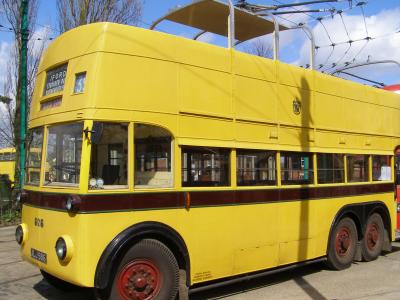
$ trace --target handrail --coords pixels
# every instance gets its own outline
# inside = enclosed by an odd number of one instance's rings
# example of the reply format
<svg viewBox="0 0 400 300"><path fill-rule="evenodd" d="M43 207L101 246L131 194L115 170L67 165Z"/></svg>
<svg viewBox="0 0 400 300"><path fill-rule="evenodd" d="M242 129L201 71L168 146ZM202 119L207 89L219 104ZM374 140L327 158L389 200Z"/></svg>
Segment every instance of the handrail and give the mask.
<svg viewBox="0 0 400 300"><path fill-rule="evenodd" d="M291 27L288 29L302 29L308 32L310 36L309 36L311 44L310 55L310 68L311 70L315 70L315 38L312 30L307 26L302 24L297 26Z"/></svg>
<svg viewBox="0 0 400 300"><path fill-rule="evenodd" d="M230 49L234 48L235 44L235 8L233 4L232 0L227 0L228 2L229 10L228 29L228 48Z"/></svg>

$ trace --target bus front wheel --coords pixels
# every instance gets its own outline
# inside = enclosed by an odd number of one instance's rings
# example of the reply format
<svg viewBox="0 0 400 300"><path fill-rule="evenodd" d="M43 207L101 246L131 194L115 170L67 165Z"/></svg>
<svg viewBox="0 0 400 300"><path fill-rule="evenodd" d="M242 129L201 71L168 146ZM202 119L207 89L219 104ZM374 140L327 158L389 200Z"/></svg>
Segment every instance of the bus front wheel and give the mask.
<svg viewBox="0 0 400 300"><path fill-rule="evenodd" d="M178 291L179 281L179 270L177 262L172 252L162 243L153 239L144 239L131 247L124 256L118 267L111 290L110 299L114 300L121 299L127 300L136 299L175 299Z"/></svg>
<svg viewBox="0 0 400 300"><path fill-rule="evenodd" d="M384 237L384 227L382 219L380 215L374 212L368 219L365 229L362 242L361 241L361 246L362 256L364 261L370 261L375 260L379 256L381 252L383 247Z"/></svg>
<svg viewBox="0 0 400 300"><path fill-rule="evenodd" d="M327 260L328 266L332 269L337 270L341 270L350 267L355 257L356 250L357 234L357 229L354 222L351 218L343 218L337 223L331 233L329 240L329 245L327 255Z"/></svg>

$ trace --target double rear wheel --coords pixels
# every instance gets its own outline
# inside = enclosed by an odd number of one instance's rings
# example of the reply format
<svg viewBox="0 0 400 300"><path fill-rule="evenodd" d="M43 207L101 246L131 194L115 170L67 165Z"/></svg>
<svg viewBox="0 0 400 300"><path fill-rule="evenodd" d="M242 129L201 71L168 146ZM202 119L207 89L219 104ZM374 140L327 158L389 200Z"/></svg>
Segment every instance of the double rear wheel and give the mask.
<svg viewBox="0 0 400 300"><path fill-rule="evenodd" d="M384 240L384 227L382 219L380 215L375 213L369 217L364 231L363 238L361 245L362 256L364 261L370 261L374 260L381 254L383 246Z"/></svg>
<svg viewBox="0 0 400 300"><path fill-rule="evenodd" d="M348 268L352 263L355 257L356 250L357 236L357 229L354 222L351 218L346 217L340 220L336 225L331 233L329 240L328 252L327 259L327 263L329 267L336 270L340 270Z"/></svg>

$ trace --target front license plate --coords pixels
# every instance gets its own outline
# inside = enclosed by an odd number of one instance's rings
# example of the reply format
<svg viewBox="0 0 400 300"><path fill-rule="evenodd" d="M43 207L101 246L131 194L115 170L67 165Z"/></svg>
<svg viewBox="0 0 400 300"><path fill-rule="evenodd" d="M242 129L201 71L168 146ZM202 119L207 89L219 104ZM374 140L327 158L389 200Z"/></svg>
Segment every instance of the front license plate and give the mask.
<svg viewBox="0 0 400 300"><path fill-rule="evenodd" d="M47 254L32 248L31 249L31 257L45 264L47 264Z"/></svg>

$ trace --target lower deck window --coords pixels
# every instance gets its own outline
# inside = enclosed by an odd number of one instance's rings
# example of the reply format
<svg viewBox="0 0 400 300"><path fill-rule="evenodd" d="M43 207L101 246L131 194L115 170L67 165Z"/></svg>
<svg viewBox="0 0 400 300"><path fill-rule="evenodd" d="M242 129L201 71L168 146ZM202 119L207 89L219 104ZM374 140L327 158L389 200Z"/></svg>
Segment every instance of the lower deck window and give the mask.
<svg viewBox="0 0 400 300"><path fill-rule="evenodd" d="M47 185L51 184L58 185L76 185L79 183L82 142L83 128L83 123L75 123L71 124L61 125L49 127L48 132L46 157L45 178L45 184Z"/></svg>
<svg viewBox="0 0 400 300"><path fill-rule="evenodd" d="M171 161L172 145L172 135L166 130L160 127L156 126L141 124L135 124L134 140L135 146L135 187L141 188L172 187L173 181Z"/></svg>
<svg viewBox="0 0 400 300"><path fill-rule="evenodd" d="M322 184L331 183L344 183L344 155L340 154L326 154L318 153L317 156L317 165L318 183Z"/></svg>
<svg viewBox="0 0 400 300"><path fill-rule="evenodd" d="M376 181L390 181L392 176L391 173L391 156L385 155L373 155L372 158L372 172L373 180Z"/></svg>
<svg viewBox="0 0 400 300"><path fill-rule="evenodd" d="M27 151L26 162L25 179L25 183L31 185L39 185L40 181L40 172L42 155L43 133L43 127L30 130L28 134Z"/></svg>
<svg viewBox="0 0 400 300"><path fill-rule="evenodd" d="M369 156L367 155L347 155L347 170L348 182L365 182L369 180L368 175L369 165L368 160Z"/></svg>
<svg viewBox="0 0 400 300"><path fill-rule="evenodd" d="M265 185L276 185L276 153L272 151L241 150L237 150L237 184L240 186Z"/></svg>
<svg viewBox="0 0 400 300"><path fill-rule="evenodd" d="M89 188L93 189L122 188L127 187L128 182L127 175L128 138L128 124L124 123L111 123L95 122L93 126L91 153L90 176Z"/></svg>
<svg viewBox="0 0 400 300"><path fill-rule="evenodd" d="M286 185L301 184L313 184L314 175L313 166L313 157L311 153L284 152L281 152L281 176L282 184Z"/></svg>
<svg viewBox="0 0 400 300"><path fill-rule="evenodd" d="M209 148L182 148L182 186L227 186L230 184L229 177L229 149Z"/></svg>

